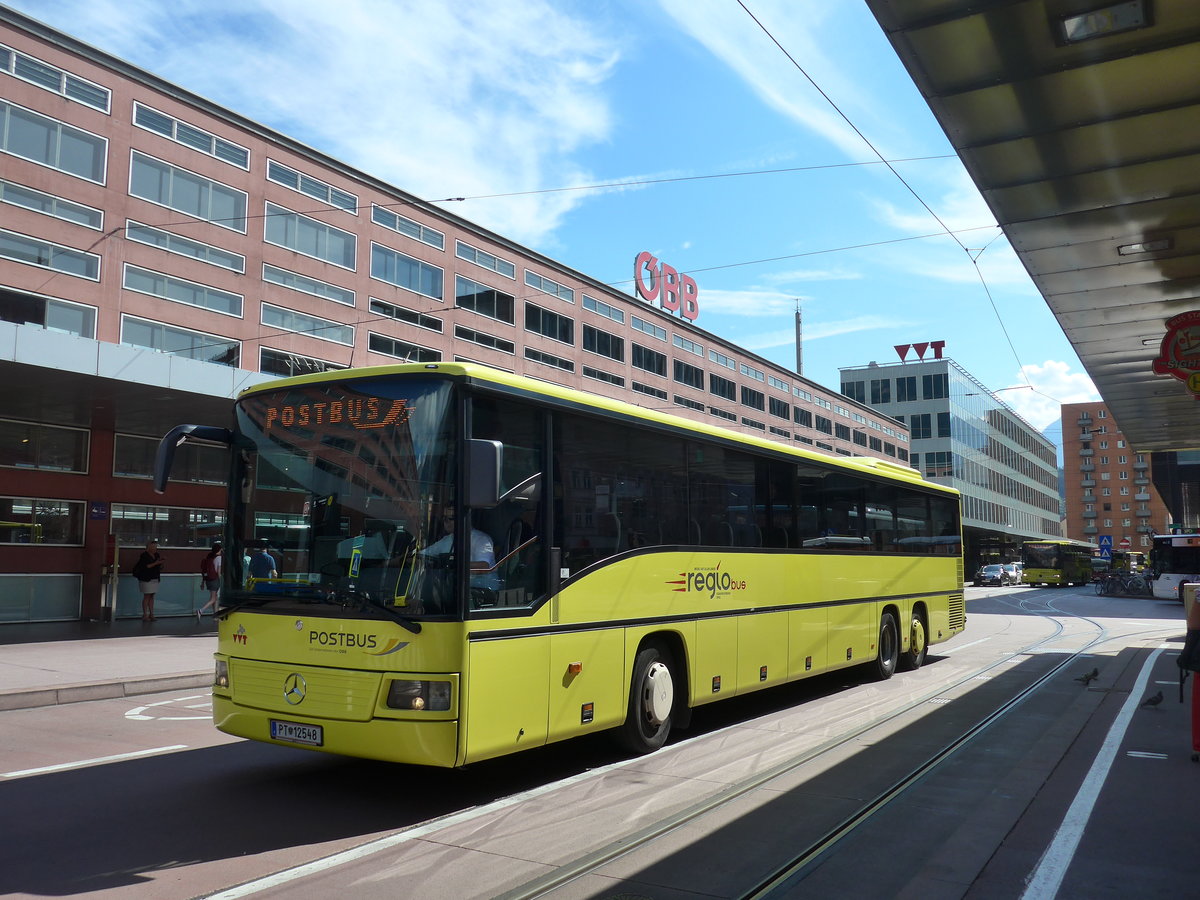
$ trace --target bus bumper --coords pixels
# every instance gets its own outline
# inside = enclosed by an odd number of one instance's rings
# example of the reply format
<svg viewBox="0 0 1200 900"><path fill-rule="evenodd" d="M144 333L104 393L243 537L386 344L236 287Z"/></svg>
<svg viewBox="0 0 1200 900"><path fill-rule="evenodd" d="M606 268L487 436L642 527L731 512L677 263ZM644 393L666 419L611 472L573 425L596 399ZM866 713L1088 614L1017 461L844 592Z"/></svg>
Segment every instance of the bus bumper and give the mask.
<svg viewBox="0 0 1200 900"><path fill-rule="evenodd" d="M213 721L218 730L228 734L276 745L408 764L453 768L457 764L458 724L457 720L405 721L376 718L362 723L279 714L239 705L231 698L213 694ZM271 738L271 719L302 725L318 726L321 730L320 746Z"/></svg>

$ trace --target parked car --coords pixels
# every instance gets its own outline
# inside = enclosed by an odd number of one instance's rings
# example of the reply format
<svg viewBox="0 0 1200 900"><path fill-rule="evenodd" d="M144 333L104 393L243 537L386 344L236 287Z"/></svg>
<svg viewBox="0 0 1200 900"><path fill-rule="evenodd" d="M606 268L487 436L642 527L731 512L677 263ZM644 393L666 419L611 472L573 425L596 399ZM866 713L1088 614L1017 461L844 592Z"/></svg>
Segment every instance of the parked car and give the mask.
<svg viewBox="0 0 1200 900"><path fill-rule="evenodd" d="M983 566L979 569L975 576L974 583L977 586L994 585L1003 585L1009 583L1009 577L1005 570L1003 565L997 564L991 564Z"/></svg>
<svg viewBox="0 0 1200 900"><path fill-rule="evenodd" d="M1003 565L1008 583L1013 584L1021 584L1023 579L1023 566L1019 563L1012 563Z"/></svg>

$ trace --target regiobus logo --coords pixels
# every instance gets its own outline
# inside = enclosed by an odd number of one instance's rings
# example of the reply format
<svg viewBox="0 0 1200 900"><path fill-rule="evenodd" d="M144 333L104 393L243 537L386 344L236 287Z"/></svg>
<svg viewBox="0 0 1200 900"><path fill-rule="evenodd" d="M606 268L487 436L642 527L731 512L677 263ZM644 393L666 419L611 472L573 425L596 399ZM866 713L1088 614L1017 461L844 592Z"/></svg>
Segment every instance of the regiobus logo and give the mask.
<svg viewBox="0 0 1200 900"><path fill-rule="evenodd" d="M693 592L706 593L710 599L746 590L746 580L740 580L728 572L720 572L721 562L713 567L702 567L679 573L679 580L667 581L668 585L679 585L671 589L675 592Z"/></svg>

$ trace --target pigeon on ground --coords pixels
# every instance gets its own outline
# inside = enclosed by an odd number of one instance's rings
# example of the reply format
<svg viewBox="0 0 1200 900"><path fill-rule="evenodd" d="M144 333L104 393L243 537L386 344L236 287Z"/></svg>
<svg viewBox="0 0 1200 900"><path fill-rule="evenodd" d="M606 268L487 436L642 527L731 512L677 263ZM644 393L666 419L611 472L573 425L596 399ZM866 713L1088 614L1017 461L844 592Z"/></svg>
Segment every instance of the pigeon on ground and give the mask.
<svg viewBox="0 0 1200 900"><path fill-rule="evenodd" d="M1093 668L1092 672L1086 673L1074 679L1085 685L1089 684L1093 680L1097 678L1099 673L1097 668Z"/></svg>
<svg viewBox="0 0 1200 900"><path fill-rule="evenodd" d="M1146 707L1154 707L1160 704L1163 699L1163 694L1161 690L1154 695L1149 697L1142 702L1141 706Z"/></svg>

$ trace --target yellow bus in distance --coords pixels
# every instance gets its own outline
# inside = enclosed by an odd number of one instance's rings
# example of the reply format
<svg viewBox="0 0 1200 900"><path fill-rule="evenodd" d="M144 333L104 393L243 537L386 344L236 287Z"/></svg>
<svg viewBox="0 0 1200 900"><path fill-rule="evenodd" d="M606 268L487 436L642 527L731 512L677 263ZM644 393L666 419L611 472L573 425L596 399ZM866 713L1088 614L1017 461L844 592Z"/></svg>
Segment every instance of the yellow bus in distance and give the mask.
<svg viewBox="0 0 1200 900"><path fill-rule="evenodd" d="M1093 556L1097 550L1096 545L1070 540L1038 540L1024 542L1022 546L1023 580L1024 584L1058 586L1089 584L1094 576Z"/></svg>
<svg viewBox="0 0 1200 900"><path fill-rule="evenodd" d="M923 664L929 646L953 637L966 627L958 492L922 480L912 468L872 458L829 456L473 364L433 363L337 371L272 381L240 395L231 429L183 424L162 439L155 488L164 489L174 448L186 439L224 442L231 447L231 476L213 703L216 727L253 740L405 763L452 767L607 729L635 754L654 751L702 705L844 667L865 665L880 678Z"/></svg>

